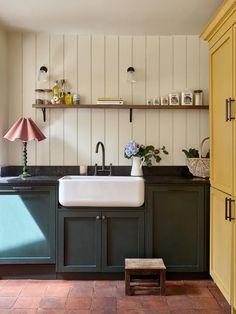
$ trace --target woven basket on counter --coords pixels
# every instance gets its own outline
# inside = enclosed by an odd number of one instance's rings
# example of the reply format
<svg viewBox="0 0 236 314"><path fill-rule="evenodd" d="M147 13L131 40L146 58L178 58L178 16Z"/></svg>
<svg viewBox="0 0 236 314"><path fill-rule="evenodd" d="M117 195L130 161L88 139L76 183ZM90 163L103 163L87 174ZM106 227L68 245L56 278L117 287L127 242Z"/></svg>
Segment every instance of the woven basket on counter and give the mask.
<svg viewBox="0 0 236 314"><path fill-rule="evenodd" d="M200 158L187 158L187 165L190 172L191 174L192 172L193 176L199 177L206 178L210 176L210 158L203 158L202 155L202 151L203 145L205 142L205 141L209 140L209 137L205 138L204 138L200 144L199 153Z"/></svg>

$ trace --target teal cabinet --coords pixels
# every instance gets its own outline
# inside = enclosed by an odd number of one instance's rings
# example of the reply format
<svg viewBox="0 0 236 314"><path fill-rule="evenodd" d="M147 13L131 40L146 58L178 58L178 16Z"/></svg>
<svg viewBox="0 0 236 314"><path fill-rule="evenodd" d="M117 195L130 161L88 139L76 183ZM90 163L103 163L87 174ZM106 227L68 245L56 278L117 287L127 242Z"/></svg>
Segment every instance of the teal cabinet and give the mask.
<svg viewBox="0 0 236 314"><path fill-rule="evenodd" d="M57 272L117 272L124 271L124 259L127 257L144 257L144 212L142 211L124 209L120 210L90 209L85 209L80 208L76 209L59 209L58 228L58 257Z"/></svg>
<svg viewBox="0 0 236 314"><path fill-rule="evenodd" d="M55 263L55 225L56 203L56 194L55 187L51 186L41 187L21 186L19 187L7 187L0 190L0 220L1 224L0 233L0 264L37 264Z"/></svg>
<svg viewBox="0 0 236 314"><path fill-rule="evenodd" d="M209 187L206 185L169 185L151 185L147 186L147 223L146 227L147 231L147 254L150 256L163 258L168 271L181 272L208 272L209 240Z"/></svg>

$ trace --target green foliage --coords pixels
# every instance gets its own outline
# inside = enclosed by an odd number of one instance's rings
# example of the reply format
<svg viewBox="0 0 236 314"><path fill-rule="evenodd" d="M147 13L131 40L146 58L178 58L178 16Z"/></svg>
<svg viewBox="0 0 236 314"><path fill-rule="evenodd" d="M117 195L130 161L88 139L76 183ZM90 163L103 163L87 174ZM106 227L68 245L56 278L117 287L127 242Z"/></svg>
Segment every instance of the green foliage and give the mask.
<svg viewBox="0 0 236 314"><path fill-rule="evenodd" d="M158 163L160 162L161 158L160 156L161 152L167 155L168 153L168 152L164 146L158 149L156 148L152 145L145 146L141 145L139 151L138 155L141 157L144 157L144 161L148 167L152 166L152 159L153 159Z"/></svg>
<svg viewBox="0 0 236 314"><path fill-rule="evenodd" d="M189 158L199 158L199 154L198 150L194 149L195 148L190 148L188 151L184 149L182 150L188 159Z"/></svg>

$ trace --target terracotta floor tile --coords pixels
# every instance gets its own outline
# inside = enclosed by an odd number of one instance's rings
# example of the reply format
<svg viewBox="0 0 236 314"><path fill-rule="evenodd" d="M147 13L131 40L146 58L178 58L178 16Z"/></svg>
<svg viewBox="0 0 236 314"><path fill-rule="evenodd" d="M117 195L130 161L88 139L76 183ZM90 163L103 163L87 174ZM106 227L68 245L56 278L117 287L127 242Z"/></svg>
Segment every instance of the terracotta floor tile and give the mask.
<svg viewBox="0 0 236 314"><path fill-rule="evenodd" d="M141 298L133 297L125 297L123 298L118 298L117 301L117 308L120 309L132 309L136 310L138 309L142 309L142 303L140 299Z"/></svg>
<svg viewBox="0 0 236 314"><path fill-rule="evenodd" d="M70 282L70 286L73 287L83 287L87 288L85 287L90 288L88 287L93 288L95 284L95 282L93 280L73 280Z"/></svg>
<svg viewBox="0 0 236 314"><path fill-rule="evenodd" d="M167 286L166 289L166 295L172 296L173 294L173 296L176 295L185 295L186 293L186 287L183 285L174 285L170 286Z"/></svg>
<svg viewBox="0 0 236 314"><path fill-rule="evenodd" d="M193 297L212 297L212 295L207 287L200 287L196 286L192 287L190 286L186 286L186 295Z"/></svg>
<svg viewBox="0 0 236 314"><path fill-rule="evenodd" d="M74 286L70 289L69 296L72 297L77 297L84 296L91 297L93 294L93 288L91 287L86 287Z"/></svg>
<svg viewBox="0 0 236 314"><path fill-rule="evenodd" d="M19 309L33 309L38 308L41 300L41 297L19 297L16 301L13 307Z"/></svg>
<svg viewBox="0 0 236 314"><path fill-rule="evenodd" d="M38 309L37 314L64 314L65 312L64 310L60 309Z"/></svg>
<svg viewBox="0 0 236 314"><path fill-rule="evenodd" d="M9 312L9 310L7 309L0 309L0 314L8 314Z"/></svg>
<svg viewBox="0 0 236 314"><path fill-rule="evenodd" d="M203 310L196 310L196 314L225 314L227 313L221 310L211 310L205 309Z"/></svg>
<svg viewBox="0 0 236 314"><path fill-rule="evenodd" d="M66 298L52 297L46 297L42 299L41 298L40 307L40 308L45 309L63 309L65 305L66 301Z"/></svg>
<svg viewBox="0 0 236 314"><path fill-rule="evenodd" d="M36 283L32 282L34 283L28 283L22 290L20 294L20 296L37 297L35 296L41 297L43 296L45 291L47 287L46 285L40 283Z"/></svg>
<svg viewBox="0 0 236 314"><path fill-rule="evenodd" d="M0 297L0 308L3 309L7 309L11 308L14 304L16 300L16 298L14 297Z"/></svg>
<svg viewBox="0 0 236 314"><path fill-rule="evenodd" d="M186 296L166 296L167 303L171 310L188 309L193 309L193 306L190 299Z"/></svg>
<svg viewBox="0 0 236 314"><path fill-rule="evenodd" d="M93 310L91 310L90 313L93 314L117 314L117 310L115 309L98 309L100 310L95 309Z"/></svg>
<svg viewBox="0 0 236 314"><path fill-rule="evenodd" d="M117 286L117 281L113 280L114 281L110 280L98 280L100 281L95 281L94 284L95 288L98 287L111 287L115 286L113 287Z"/></svg>
<svg viewBox="0 0 236 314"><path fill-rule="evenodd" d="M11 286L9 285L5 285L1 287L0 288L0 296L6 296L13 297L17 297L23 288L23 286L19 285L13 286L15 285Z"/></svg>
<svg viewBox="0 0 236 314"><path fill-rule="evenodd" d="M166 310L168 309L168 305L166 301L166 297L160 296L145 296L140 298L141 302L142 305L145 310L147 309L152 310Z"/></svg>
<svg viewBox="0 0 236 314"><path fill-rule="evenodd" d="M169 286L175 286L178 285L176 286L184 285L184 281L182 280L166 280L166 284L167 288Z"/></svg>
<svg viewBox="0 0 236 314"><path fill-rule="evenodd" d="M26 285L29 281L28 279L24 280L6 280L5 282L5 286L20 286L22 287Z"/></svg>
<svg viewBox="0 0 236 314"><path fill-rule="evenodd" d="M102 286L100 287L95 287L94 291L94 295L96 296L100 296L105 297L103 296L110 297L114 297L116 296L117 288L114 286Z"/></svg>
<svg viewBox="0 0 236 314"><path fill-rule="evenodd" d="M66 310L65 309L64 314L90 314L91 313L90 310Z"/></svg>
<svg viewBox="0 0 236 314"><path fill-rule="evenodd" d="M106 308L111 309L116 309L117 307L117 301L115 297L94 297L92 300L92 310L98 310Z"/></svg>
<svg viewBox="0 0 236 314"><path fill-rule="evenodd" d="M198 311L197 310L185 309L187 310L182 309L182 310L180 309L178 310L171 310L171 314L198 314Z"/></svg>
<svg viewBox="0 0 236 314"><path fill-rule="evenodd" d="M143 310L139 310L125 309L121 308L123 309L118 309L117 312L117 314L128 314L126 313L131 314L144 314L148 313Z"/></svg>
<svg viewBox="0 0 236 314"><path fill-rule="evenodd" d="M37 309L14 309L10 310L9 314L35 314L37 313Z"/></svg>
<svg viewBox="0 0 236 314"><path fill-rule="evenodd" d="M44 295L48 297L65 297L65 299L68 295L70 290L70 286L66 285L58 284L52 284L54 285L49 285L46 289Z"/></svg>
<svg viewBox="0 0 236 314"><path fill-rule="evenodd" d="M193 305L192 308L195 309L214 309L219 310L220 308L220 307L214 298L210 297L190 297Z"/></svg>
<svg viewBox="0 0 236 314"><path fill-rule="evenodd" d="M195 286L207 287L211 286L215 286L215 283L211 280L184 280L184 284L186 285Z"/></svg>
<svg viewBox="0 0 236 314"><path fill-rule="evenodd" d="M70 310L89 310L91 306L92 300L92 298L90 297L69 297L66 302L65 309Z"/></svg>

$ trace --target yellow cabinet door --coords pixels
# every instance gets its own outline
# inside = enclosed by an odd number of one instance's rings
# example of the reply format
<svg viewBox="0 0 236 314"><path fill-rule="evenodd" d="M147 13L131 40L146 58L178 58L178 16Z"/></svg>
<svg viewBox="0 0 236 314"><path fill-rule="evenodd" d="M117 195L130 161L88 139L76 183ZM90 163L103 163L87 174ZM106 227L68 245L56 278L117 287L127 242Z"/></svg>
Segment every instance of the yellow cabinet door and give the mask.
<svg viewBox="0 0 236 314"><path fill-rule="evenodd" d="M226 100L232 98L233 74L233 42L232 37L233 31L231 29L225 33L223 37L211 48L209 57L210 63L210 122L211 127L210 131L211 147L210 145L211 161L211 184L212 186L229 194L233 194L232 185L233 178L232 174L233 170L233 158L232 154L233 150L233 126L234 120L230 121L226 121L226 117L227 111L229 119L230 109L229 103L226 107ZM233 116L233 108L231 113Z"/></svg>
<svg viewBox="0 0 236 314"><path fill-rule="evenodd" d="M229 201L227 204L227 213L225 204L226 198L229 200L231 196L211 187L211 199L210 222L210 273L213 279L229 303L232 303L232 297L233 291L232 287L233 283L233 229L234 221L229 221L230 218L226 219L226 214L229 215Z"/></svg>

